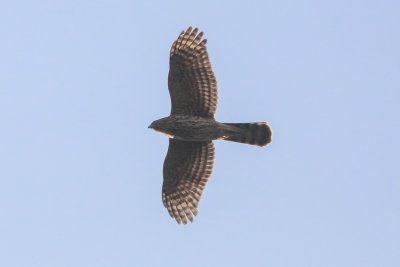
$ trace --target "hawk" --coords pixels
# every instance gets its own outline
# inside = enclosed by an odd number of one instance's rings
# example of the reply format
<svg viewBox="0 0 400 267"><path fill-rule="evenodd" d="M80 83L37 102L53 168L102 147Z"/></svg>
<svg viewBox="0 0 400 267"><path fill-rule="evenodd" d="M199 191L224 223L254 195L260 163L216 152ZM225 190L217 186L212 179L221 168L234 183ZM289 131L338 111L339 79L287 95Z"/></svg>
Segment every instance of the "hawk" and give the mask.
<svg viewBox="0 0 400 267"><path fill-rule="evenodd" d="M168 85L171 101L171 112L169 116L152 122L149 127L169 137L169 148L164 162L163 171L162 201L170 216L180 223L187 224L188 220L193 222L193 215L196 216L200 198L211 175L214 161L214 149L213 140L225 140L260 146L265 146L271 142L272 132L267 122L241 123L220 123L213 118L217 107L217 81L212 69L206 46L207 39L202 39L203 32L198 33L198 29L189 27L186 31L182 31L177 39L172 45L170 52L170 66L168 78Z"/></svg>

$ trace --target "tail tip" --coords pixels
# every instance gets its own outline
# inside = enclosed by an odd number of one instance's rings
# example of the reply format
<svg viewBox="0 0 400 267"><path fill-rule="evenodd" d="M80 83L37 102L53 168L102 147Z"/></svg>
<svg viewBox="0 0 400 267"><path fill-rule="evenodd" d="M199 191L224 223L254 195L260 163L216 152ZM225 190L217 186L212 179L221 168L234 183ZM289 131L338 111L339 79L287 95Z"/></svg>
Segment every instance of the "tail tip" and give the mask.
<svg viewBox="0 0 400 267"><path fill-rule="evenodd" d="M256 124L260 126L259 134L258 132L259 138L257 138L255 143L254 144L254 145L262 147L266 146L272 142L272 130L268 123L266 122L261 122Z"/></svg>

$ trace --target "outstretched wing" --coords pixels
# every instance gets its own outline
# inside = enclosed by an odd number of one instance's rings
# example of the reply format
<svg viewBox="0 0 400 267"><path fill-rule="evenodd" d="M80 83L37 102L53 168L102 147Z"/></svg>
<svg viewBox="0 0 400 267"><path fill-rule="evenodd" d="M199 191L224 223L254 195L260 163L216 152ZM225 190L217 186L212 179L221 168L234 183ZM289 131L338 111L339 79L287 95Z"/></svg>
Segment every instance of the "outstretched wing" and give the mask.
<svg viewBox="0 0 400 267"><path fill-rule="evenodd" d="M212 141L198 142L186 141L182 141L174 139L169 139L169 146L167 155L164 163L163 174L164 178L162 192L162 197L163 203L172 218L175 218L178 223L186 224L188 219L193 223L193 215L197 216L197 208L203 191L212 172L214 157L214 146Z"/></svg>
<svg viewBox="0 0 400 267"><path fill-rule="evenodd" d="M210 61L208 56L206 44L206 39L201 40L204 32L198 33L197 27L193 31L191 26L186 31L182 31L179 37L172 45L170 53L170 67L168 79L168 84L171 100L171 114L176 115L192 115L213 118L217 107L217 81L212 69Z"/></svg>

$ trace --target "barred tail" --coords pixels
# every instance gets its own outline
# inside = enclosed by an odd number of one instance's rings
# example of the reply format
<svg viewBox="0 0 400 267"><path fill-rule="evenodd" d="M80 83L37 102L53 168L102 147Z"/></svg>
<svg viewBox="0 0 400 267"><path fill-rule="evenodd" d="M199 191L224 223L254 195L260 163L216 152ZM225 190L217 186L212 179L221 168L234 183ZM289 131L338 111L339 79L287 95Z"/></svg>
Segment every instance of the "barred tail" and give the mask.
<svg viewBox="0 0 400 267"><path fill-rule="evenodd" d="M257 122L253 123L223 123L230 126L234 126L238 131L236 133L224 138L226 140L243 143L259 146L264 146L270 143L272 135L272 130L266 122Z"/></svg>

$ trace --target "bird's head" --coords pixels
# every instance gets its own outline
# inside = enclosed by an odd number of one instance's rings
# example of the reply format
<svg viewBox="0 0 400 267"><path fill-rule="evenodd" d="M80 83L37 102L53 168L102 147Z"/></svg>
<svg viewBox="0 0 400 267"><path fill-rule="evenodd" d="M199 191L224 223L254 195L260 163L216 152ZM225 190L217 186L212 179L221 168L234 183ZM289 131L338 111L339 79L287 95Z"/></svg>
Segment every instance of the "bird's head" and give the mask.
<svg viewBox="0 0 400 267"><path fill-rule="evenodd" d="M167 118L161 118L163 119L159 119L152 122L148 127L148 128L156 130L162 130L164 129L166 125L165 120Z"/></svg>
<svg viewBox="0 0 400 267"><path fill-rule="evenodd" d="M153 121L148 127L148 128L153 129L155 129L156 125L156 121Z"/></svg>
<svg viewBox="0 0 400 267"><path fill-rule="evenodd" d="M172 136L169 132L170 132L168 121L168 117L166 118L164 118L157 120L154 121L147 127L154 130L158 132L168 136L168 137L173 138L173 134Z"/></svg>

